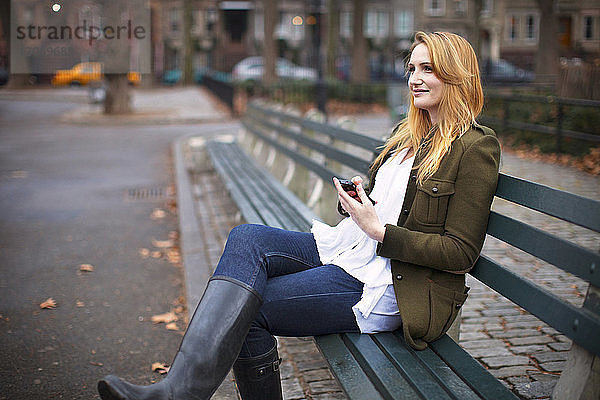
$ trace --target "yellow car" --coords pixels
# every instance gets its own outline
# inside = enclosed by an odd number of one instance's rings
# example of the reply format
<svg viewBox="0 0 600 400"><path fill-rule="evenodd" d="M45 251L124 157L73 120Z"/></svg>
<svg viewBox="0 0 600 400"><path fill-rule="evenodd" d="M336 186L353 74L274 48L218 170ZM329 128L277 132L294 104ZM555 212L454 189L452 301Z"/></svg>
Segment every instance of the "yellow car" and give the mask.
<svg viewBox="0 0 600 400"><path fill-rule="evenodd" d="M99 81L103 78L102 67L102 63L96 62L86 62L77 64L70 70L57 70L51 81L53 85L57 86L68 85L88 85L90 82ZM127 75L130 84L138 85L141 80L141 74L138 72L129 71Z"/></svg>

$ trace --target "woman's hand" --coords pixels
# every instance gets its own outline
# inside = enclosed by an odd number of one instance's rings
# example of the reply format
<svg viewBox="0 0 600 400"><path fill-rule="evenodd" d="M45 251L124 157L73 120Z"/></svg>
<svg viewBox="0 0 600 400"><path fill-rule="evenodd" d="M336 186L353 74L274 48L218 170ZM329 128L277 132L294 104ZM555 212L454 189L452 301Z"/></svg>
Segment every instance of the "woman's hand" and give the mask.
<svg viewBox="0 0 600 400"><path fill-rule="evenodd" d="M385 231L385 226L381 223L373 205L367 196L362 185L362 179L359 175L351 179L357 187L357 196L361 199L362 203L352 197L343 190L338 179L334 177L333 181L338 193L338 197L341 205L345 211L349 214L352 219L370 238L379 242L383 242Z"/></svg>

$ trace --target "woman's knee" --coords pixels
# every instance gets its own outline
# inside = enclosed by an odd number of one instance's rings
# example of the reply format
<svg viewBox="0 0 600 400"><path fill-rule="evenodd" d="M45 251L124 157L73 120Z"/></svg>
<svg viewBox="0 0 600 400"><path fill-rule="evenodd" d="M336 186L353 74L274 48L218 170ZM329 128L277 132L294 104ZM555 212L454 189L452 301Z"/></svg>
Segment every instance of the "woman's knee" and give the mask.
<svg viewBox="0 0 600 400"><path fill-rule="evenodd" d="M255 224L242 224L233 228L229 233L227 241L230 242L246 242L251 241L260 235L260 233L266 226Z"/></svg>

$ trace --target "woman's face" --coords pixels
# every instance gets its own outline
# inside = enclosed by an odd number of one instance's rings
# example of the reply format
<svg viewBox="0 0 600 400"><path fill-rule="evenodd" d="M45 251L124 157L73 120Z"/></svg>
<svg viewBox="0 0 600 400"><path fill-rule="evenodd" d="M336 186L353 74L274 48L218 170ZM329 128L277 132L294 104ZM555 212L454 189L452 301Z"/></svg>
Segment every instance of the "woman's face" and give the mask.
<svg viewBox="0 0 600 400"><path fill-rule="evenodd" d="M437 123L437 112L442 96L442 92L444 83L434 74L432 64L429 55L427 46L421 43L413 49L408 66L409 76L408 82L409 88L413 97L415 107L422 109L427 110L430 116L432 123Z"/></svg>

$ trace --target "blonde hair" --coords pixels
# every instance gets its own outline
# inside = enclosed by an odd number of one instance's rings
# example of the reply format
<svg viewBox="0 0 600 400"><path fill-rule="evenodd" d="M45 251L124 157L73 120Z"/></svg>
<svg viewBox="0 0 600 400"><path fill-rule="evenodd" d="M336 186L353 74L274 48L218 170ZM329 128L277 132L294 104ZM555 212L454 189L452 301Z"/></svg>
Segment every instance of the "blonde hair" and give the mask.
<svg viewBox="0 0 600 400"><path fill-rule="evenodd" d="M383 162L390 151L412 148L416 151L420 145L428 147L427 153L420 163L412 168L418 168L417 181L421 184L436 172L444 155L448 152L454 139L466 132L482 110L484 100L477 59L474 51L470 44L461 36L445 32L437 32L431 33L417 32L411 49L411 53L418 44L426 45L432 65L433 72L443 83L442 95L438 108L438 124L433 127L428 111L415 107L412 94L410 97L408 116L396 127L384 145L382 151L371 166L371 172L375 171Z"/></svg>

